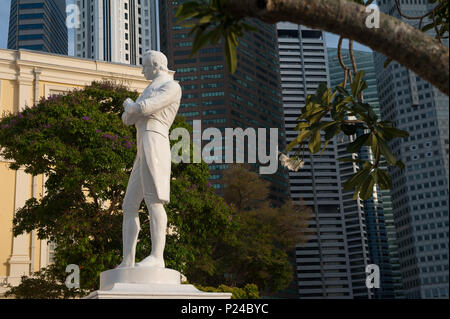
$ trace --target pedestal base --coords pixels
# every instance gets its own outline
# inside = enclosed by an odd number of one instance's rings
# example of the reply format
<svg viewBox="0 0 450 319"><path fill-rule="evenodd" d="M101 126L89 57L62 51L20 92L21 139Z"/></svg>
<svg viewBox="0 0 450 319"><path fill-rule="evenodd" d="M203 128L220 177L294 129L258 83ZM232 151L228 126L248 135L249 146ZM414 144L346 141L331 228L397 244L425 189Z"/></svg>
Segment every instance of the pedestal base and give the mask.
<svg viewBox="0 0 450 319"><path fill-rule="evenodd" d="M149 268L122 268L105 271L100 274L100 290L93 292L83 299L231 299L231 293L209 293L200 291L192 285L186 284L181 284L181 274L175 270L163 268L151 267Z"/></svg>

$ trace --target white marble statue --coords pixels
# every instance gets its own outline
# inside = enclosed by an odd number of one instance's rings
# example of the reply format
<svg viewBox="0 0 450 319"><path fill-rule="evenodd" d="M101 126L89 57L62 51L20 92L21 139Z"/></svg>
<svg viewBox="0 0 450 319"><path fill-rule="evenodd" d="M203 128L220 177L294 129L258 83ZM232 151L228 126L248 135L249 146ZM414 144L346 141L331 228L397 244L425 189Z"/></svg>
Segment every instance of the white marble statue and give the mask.
<svg viewBox="0 0 450 319"><path fill-rule="evenodd" d="M152 81L135 102L128 98L124 103L125 111L122 116L123 124L128 125L135 125L137 132L137 154L127 188L123 204L123 261L117 268L148 267L165 267L163 256L166 236L167 216L163 205L169 202L170 190L171 156L168 133L179 108L182 92L180 85L173 78L174 72L168 69L166 56L159 51L147 51L143 58L143 73L146 79ZM151 255L135 265L135 254L138 235L140 228L138 210L143 198L147 206L150 216L150 228L152 244Z"/></svg>

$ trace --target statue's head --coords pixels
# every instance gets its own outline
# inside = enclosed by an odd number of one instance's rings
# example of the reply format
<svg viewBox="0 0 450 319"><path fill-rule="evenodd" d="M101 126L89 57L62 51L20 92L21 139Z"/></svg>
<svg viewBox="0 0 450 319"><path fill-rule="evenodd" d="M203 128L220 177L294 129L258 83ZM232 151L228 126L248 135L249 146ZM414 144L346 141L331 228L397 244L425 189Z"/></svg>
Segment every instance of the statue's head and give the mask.
<svg viewBox="0 0 450 319"><path fill-rule="evenodd" d="M149 50L144 53L143 59L143 70L142 72L147 80L152 80L159 76L162 73L169 73L168 65L168 61L166 56L162 53L158 51Z"/></svg>

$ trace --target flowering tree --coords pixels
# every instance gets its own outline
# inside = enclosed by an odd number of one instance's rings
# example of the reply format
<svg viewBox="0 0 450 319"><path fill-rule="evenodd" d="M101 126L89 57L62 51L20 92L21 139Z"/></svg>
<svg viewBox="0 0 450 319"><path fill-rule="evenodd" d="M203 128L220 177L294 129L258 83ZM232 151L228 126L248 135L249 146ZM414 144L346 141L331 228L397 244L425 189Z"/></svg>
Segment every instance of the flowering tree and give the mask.
<svg viewBox="0 0 450 319"><path fill-rule="evenodd" d="M135 100L139 94L121 86L106 82L94 83L86 88L41 100L37 105L30 107L15 115L11 114L4 116L0 122L0 140L1 154L4 158L13 160L10 169L24 168L26 172L35 175L46 174L46 192L40 200L33 198L15 213L13 230L15 235L36 230L39 238L56 242L54 264L34 279L23 282L28 287L42 287L42 295L35 291L35 296L73 296L75 292L64 289L66 265L73 264L79 265L81 294L98 288L99 273L120 264L122 252L122 211L121 204L136 153L135 128L124 126L121 121L122 103L128 96ZM218 241L227 241L229 236L233 236L235 225L229 218L233 211L215 193L208 183L209 171L206 163L188 164L181 163L172 165L171 201L166 208L168 215L170 232L167 236L165 255L168 267L187 273L196 260L201 260L204 267L212 269L212 246ZM144 203L141 204L141 230L137 250L137 260L149 255L151 245L148 216ZM177 118L171 128L184 127L191 130L190 126L181 118ZM19 294L27 289L18 288L15 292Z"/></svg>

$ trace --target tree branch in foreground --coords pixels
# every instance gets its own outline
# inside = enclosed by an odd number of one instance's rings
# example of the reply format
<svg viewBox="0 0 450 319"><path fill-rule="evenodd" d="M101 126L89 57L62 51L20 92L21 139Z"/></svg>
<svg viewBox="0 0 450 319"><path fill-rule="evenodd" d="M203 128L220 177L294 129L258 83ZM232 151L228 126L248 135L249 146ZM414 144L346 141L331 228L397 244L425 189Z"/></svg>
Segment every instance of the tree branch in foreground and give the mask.
<svg viewBox="0 0 450 319"><path fill-rule="evenodd" d="M237 18L252 17L271 24L284 21L300 24L340 35L365 45L382 54L395 60L431 83L449 96L449 49L438 41L410 25L398 19L380 12L380 21L379 28L368 28L365 23L372 11L366 11L366 7L359 4L344 0L227 0L225 9Z"/></svg>

